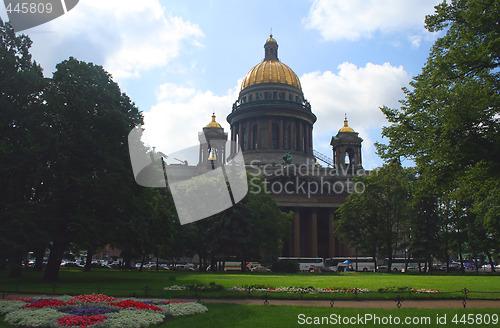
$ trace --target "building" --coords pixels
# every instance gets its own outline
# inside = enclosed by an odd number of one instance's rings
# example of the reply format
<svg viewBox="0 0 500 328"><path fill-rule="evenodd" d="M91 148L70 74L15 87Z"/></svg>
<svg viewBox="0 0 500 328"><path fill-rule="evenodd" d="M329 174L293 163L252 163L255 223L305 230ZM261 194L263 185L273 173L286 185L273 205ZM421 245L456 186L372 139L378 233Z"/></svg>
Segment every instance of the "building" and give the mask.
<svg viewBox="0 0 500 328"><path fill-rule="evenodd" d="M242 150L246 171L263 177L267 189L282 210L294 212L293 232L290 240L283 249L283 256L310 257L329 257L354 255L353 251L339 241L335 234L333 223L336 218L335 210L342 205L349 193L358 191L353 179L356 175L367 174L362 167L361 145L363 141L349 124L346 116L343 124L331 140L332 156L324 155L313 149L313 126L317 119L303 93L299 79L292 69L278 59L278 44L271 34L264 45L265 55L263 60L251 69L243 80L238 98L233 105L227 120L230 125L230 143L227 142L229 136L217 121L215 114L199 135L199 161L197 166L190 166L193 175L200 174L220 166L237 153Z"/></svg>

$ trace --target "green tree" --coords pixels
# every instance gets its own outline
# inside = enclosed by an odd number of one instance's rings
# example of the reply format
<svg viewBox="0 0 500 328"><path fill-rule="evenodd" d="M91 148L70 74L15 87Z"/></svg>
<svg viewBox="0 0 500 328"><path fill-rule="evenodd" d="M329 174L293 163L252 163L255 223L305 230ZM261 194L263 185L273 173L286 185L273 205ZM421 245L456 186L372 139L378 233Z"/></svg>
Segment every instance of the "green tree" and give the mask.
<svg viewBox="0 0 500 328"><path fill-rule="evenodd" d="M62 254L72 241L92 250L104 244L113 229L126 224L134 205L130 200L140 189L133 179L128 152L127 135L135 125L142 123L142 115L136 107L102 67L71 58L59 64L44 95L51 118L50 124L52 132L51 149L53 154L49 162L51 175L43 182L50 187L51 195L47 202L53 213L47 229L51 238L50 255L44 279L53 281L57 280Z"/></svg>
<svg viewBox="0 0 500 328"><path fill-rule="evenodd" d="M179 232L177 215L171 198L167 188L143 188L131 201L134 205L133 211L128 216L128 222L116 228L115 233L111 238L110 242L120 248L131 250L136 254L142 258L140 270L142 270L142 266L147 257L154 255L157 259L160 257L168 257L174 247L174 236Z"/></svg>
<svg viewBox="0 0 500 328"><path fill-rule="evenodd" d="M439 231L441 224L438 209L438 200L436 196L425 194L421 196L417 193L412 205L412 212L409 218L408 227L409 241L408 248L408 252L413 258L421 260L421 259L425 260L427 264L427 268L432 269L432 258L440 255L440 248Z"/></svg>
<svg viewBox="0 0 500 328"><path fill-rule="evenodd" d="M473 203L469 205L472 211L484 221L489 233L495 240L497 250L499 245L500 225L499 205L500 165L498 158L500 150L500 26L497 21L500 16L500 2L496 0L456 0L436 6L436 13L426 17L426 27L430 32L442 31L446 33L435 42L421 74L413 78L410 89L404 89L405 95L400 109L381 108L391 125L383 129L383 135L389 138L389 145L378 145L379 154L386 159L408 158L414 160L423 178L428 181L427 185L435 187L431 192L441 197L460 189L468 189L472 194Z"/></svg>
<svg viewBox="0 0 500 328"><path fill-rule="evenodd" d="M411 214L410 205L411 205L410 190L414 176L413 170L402 168L398 162L392 162L373 172L369 176L359 177L358 181L365 185L364 193L354 193L348 196L346 202L338 209L339 219L334 223L336 231L341 239L369 255L374 256L374 252L388 259L388 269L391 270L392 260L396 251L404 249L404 235L407 230L408 221Z"/></svg>
<svg viewBox="0 0 500 328"><path fill-rule="evenodd" d="M379 240L380 235L378 229L378 215L384 210L379 206L383 205L377 200L379 195L375 190L379 188L375 186L376 180L369 177L361 176L355 178L354 183L361 183L366 187L365 192L361 193L354 193L348 196L347 200L337 211L339 218L334 223L335 232L338 237L353 248L360 254L372 256L375 264L377 263L377 257L380 247L381 240Z"/></svg>
<svg viewBox="0 0 500 328"><path fill-rule="evenodd" d="M23 254L38 243L44 243L44 237L40 229L43 225L43 212L41 204L41 177L40 172L43 165L44 144L45 138L44 112L42 108L41 95L45 84L41 67L32 60L29 50L32 43L28 36L22 35L16 36L10 23L4 23L0 18L0 178L2 185L0 192L0 267L4 264L6 259L11 267L11 274L17 276L21 274L21 263Z"/></svg>

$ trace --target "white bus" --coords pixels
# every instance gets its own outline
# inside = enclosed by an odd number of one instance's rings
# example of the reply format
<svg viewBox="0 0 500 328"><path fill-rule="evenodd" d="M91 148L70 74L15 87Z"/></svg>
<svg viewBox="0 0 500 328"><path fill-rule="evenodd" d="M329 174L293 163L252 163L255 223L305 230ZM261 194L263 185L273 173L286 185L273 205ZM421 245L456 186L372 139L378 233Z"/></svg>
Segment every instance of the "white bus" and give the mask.
<svg viewBox="0 0 500 328"><path fill-rule="evenodd" d="M423 271L425 267L425 261L417 259L409 258L392 258L391 269L393 272L418 271L419 266L422 271ZM383 271L388 269L388 258L385 258L383 265L378 268Z"/></svg>
<svg viewBox="0 0 500 328"><path fill-rule="evenodd" d="M243 262L239 261L230 260L225 262L224 270L227 271L242 271L242 263ZM249 262L244 262L244 271L248 272L249 271L255 267L260 266L260 263L255 261L247 261Z"/></svg>
<svg viewBox="0 0 500 328"><path fill-rule="evenodd" d="M310 258L308 257L279 257L278 260L281 261L294 261L298 262L300 271L312 272L316 271L320 271L324 270L324 262L323 258L315 257Z"/></svg>
<svg viewBox="0 0 500 328"><path fill-rule="evenodd" d="M338 272L349 271L360 271L364 272L375 271L375 264L372 257L333 257L325 259L325 270L333 272L340 271Z"/></svg>

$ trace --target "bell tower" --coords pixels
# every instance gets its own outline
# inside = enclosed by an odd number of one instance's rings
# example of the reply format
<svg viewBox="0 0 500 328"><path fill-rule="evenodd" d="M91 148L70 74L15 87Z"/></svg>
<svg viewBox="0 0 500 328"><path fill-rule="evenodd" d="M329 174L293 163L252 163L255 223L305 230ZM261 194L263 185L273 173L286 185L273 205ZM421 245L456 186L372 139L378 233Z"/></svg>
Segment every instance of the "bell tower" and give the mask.
<svg viewBox="0 0 500 328"><path fill-rule="evenodd" d="M216 122L215 117L216 119L215 113L213 113L211 122L207 126L203 128L203 132L199 133L200 148L199 151L199 165L217 166L225 163L226 159L226 150L225 148L228 137L228 133L226 133L219 123Z"/></svg>
<svg viewBox="0 0 500 328"><path fill-rule="evenodd" d="M359 137L357 132L356 132L350 127L349 127L347 118L345 115L344 125L338 132L336 136L333 136L330 143L333 148L333 153L334 163L338 168L343 167L358 169L362 168L361 145L363 139Z"/></svg>

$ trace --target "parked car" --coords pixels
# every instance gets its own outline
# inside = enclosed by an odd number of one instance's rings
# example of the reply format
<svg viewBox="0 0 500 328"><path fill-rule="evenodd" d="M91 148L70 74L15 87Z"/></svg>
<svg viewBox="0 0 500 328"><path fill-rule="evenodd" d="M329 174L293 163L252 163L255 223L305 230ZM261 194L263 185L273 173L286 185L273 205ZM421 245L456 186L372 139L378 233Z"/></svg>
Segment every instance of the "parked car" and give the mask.
<svg viewBox="0 0 500 328"><path fill-rule="evenodd" d="M91 268L102 269L111 269L111 267L105 264L98 262L92 262L91 267Z"/></svg>
<svg viewBox="0 0 500 328"><path fill-rule="evenodd" d="M400 271L403 272L419 272L419 270L418 266L412 265L408 265L406 269L404 268ZM421 268L422 273L425 269L421 267Z"/></svg>
<svg viewBox="0 0 500 328"><path fill-rule="evenodd" d="M76 262L62 262L61 265L61 267L70 268L82 268L84 267L80 264Z"/></svg>
<svg viewBox="0 0 500 328"><path fill-rule="evenodd" d="M174 266L174 270L185 271L195 271L195 265L190 263L186 264L177 264Z"/></svg>
<svg viewBox="0 0 500 328"><path fill-rule="evenodd" d="M254 272L268 272L272 271L268 268L261 265L259 265L254 267L249 271Z"/></svg>

